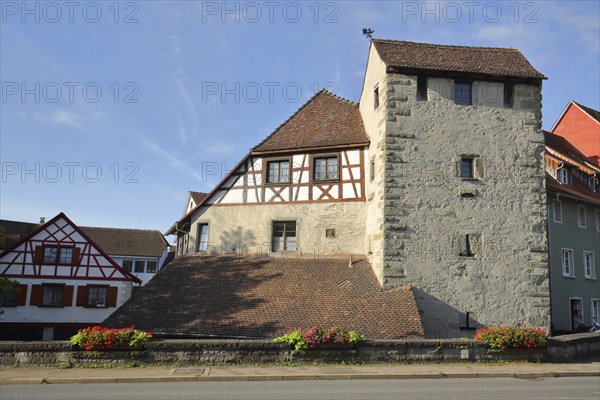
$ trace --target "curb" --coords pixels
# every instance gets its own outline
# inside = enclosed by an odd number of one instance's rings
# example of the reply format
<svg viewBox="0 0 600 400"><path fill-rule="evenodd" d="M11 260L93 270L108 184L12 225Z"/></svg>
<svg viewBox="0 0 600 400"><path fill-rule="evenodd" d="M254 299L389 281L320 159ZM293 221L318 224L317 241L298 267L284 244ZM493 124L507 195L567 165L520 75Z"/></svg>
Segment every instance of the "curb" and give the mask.
<svg viewBox="0 0 600 400"><path fill-rule="evenodd" d="M141 383L200 382L254 381L286 381L309 380L355 380L378 379L445 379L468 378L507 378L530 379L567 377L600 377L600 371L552 371L554 372L511 373L513 372L475 373L426 373L384 374L332 374L310 375L230 375L216 376L198 375L178 376L126 377L66 378L10 378L0 380L0 385L56 384L86 384L115 383Z"/></svg>

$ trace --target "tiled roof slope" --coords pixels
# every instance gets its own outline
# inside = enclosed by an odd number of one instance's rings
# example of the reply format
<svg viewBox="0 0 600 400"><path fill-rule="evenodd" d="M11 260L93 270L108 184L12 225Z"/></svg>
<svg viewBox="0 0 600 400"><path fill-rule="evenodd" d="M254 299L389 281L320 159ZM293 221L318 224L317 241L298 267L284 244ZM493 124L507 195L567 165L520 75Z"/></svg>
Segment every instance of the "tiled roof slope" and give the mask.
<svg viewBox="0 0 600 400"><path fill-rule="evenodd" d="M402 69L417 69L433 71L448 71L479 74L502 77L508 77L546 79L544 75L537 71L518 50L510 48L495 48L440 45L390 40L373 39L372 42L384 63L391 67Z"/></svg>
<svg viewBox="0 0 600 400"><path fill-rule="evenodd" d="M5 220L1 219L0 222L0 227L2 230L4 237L4 241L0 245L0 250L11 248L23 238L25 237L35 230L41 226L35 223L31 223L16 221Z"/></svg>
<svg viewBox="0 0 600 400"><path fill-rule="evenodd" d="M569 156L581 162L592 162L565 138L547 131L543 131L544 135L545 145L559 152Z"/></svg>
<svg viewBox="0 0 600 400"><path fill-rule="evenodd" d="M154 230L146 230L115 228L89 227L80 227L92 240L108 254L112 256L129 256L152 257L160 257L168 244L160 231Z"/></svg>
<svg viewBox="0 0 600 400"><path fill-rule="evenodd" d="M600 112L596 110L573 101L576 105L582 109L593 118L598 122L600 122Z"/></svg>
<svg viewBox="0 0 600 400"><path fill-rule="evenodd" d="M171 263L104 322L106 326L132 326L158 333L196 335L200 336L270 338L280 335L290 328L307 327L317 324L328 326L337 325L358 330L370 338L387 339L413 337L423 337L423 329L411 287L407 286L382 292L366 258L355 260L351 268L348 259L282 258L245 258L188 256L179 258Z"/></svg>
<svg viewBox="0 0 600 400"><path fill-rule="evenodd" d="M208 195L208 193L202 192L198 192L190 191L190 195L191 195L195 203L198 204L202 202Z"/></svg>
<svg viewBox="0 0 600 400"><path fill-rule="evenodd" d="M348 145L369 143L363 124L358 105L334 95L326 90L321 90L264 140L253 148L253 152L264 152L303 149L319 147Z"/></svg>

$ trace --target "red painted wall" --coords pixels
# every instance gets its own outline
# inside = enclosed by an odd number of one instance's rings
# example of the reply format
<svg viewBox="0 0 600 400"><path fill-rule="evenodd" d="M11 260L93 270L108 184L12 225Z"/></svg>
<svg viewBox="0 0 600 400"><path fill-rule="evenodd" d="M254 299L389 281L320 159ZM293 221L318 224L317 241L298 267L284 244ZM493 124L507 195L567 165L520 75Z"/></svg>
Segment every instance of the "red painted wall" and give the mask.
<svg viewBox="0 0 600 400"><path fill-rule="evenodd" d="M600 124L574 104L570 104L563 117L554 128L551 132L567 139L573 145L594 162L600 165Z"/></svg>

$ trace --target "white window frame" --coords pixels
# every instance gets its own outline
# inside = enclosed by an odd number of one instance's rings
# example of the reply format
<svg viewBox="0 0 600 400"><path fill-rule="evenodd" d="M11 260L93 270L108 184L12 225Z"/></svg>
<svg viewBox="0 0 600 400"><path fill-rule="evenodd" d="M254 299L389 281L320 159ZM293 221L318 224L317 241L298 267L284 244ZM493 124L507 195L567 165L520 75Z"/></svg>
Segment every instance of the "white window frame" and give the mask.
<svg viewBox="0 0 600 400"><path fill-rule="evenodd" d="M558 168L556 171L556 178L559 183L564 184L569 184L570 181L569 172L566 168Z"/></svg>
<svg viewBox="0 0 600 400"><path fill-rule="evenodd" d="M595 256L594 252L588 251L583 251L583 263L584 277L587 279L595 279ZM589 261L589 274L588 271L588 259Z"/></svg>
<svg viewBox="0 0 600 400"><path fill-rule="evenodd" d="M577 219L578 227L582 228L586 228L587 226L587 220L586 211L586 207L582 205L577 205ZM580 216L580 210L583 210L583 224Z"/></svg>
<svg viewBox="0 0 600 400"><path fill-rule="evenodd" d="M556 223L561 223L561 225L563 221L562 216L562 202L559 200L555 200L553 203L553 221ZM559 217L561 218L557 218L557 215L561 216ZM559 210L559 212L556 211Z"/></svg>
<svg viewBox="0 0 600 400"><path fill-rule="evenodd" d="M573 249L566 248L562 248L561 251L561 255L562 273L563 277L571 278L575 278L574 261L574 256ZM570 254L569 261L569 265L567 266L565 263L565 253L566 253ZM568 267L568 271L567 270Z"/></svg>
<svg viewBox="0 0 600 400"><path fill-rule="evenodd" d="M199 252L206 252L208 249L208 247L210 231L209 223L204 223L202 222L197 224L197 240L196 251ZM202 240L202 227L206 227L206 231L205 240Z"/></svg>
<svg viewBox="0 0 600 400"><path fill-rule="evenodd" d="M592 298L590 302L591 308L591 319L592 323L595 322L600 324L600 298Z"/></svg>
<svg viewBox="0 0 600 400"><path fill-rule="evenodd" d="M599 233L600 231L600 209L596 209L595 211L596 229Z"/></svg>

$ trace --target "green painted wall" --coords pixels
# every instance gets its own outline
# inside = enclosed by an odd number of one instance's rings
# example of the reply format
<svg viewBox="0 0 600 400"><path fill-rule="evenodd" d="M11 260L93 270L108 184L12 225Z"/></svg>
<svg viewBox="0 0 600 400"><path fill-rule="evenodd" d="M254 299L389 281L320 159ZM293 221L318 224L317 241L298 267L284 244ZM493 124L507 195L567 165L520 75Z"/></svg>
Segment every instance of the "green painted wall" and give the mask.
<svg viewBox="0 0 600 400"><path fill-rule="evenodd" d="M549 194L550 203L548 216L551 280L551 312L553 329L559 331L567 331L571 329L570 298L581 298L583 302L583 317L585 325L591 325L591 299L600 299L600 232L596 219L596 211L600 212L600 207L562 196L557 197L562 209L562 223L556 222L554 202L556 202L556 194ZM573 249L573 257L574 277L564 277L562 265L562 248ZM594 252L594 279L587 279L584 275L584 251ZM586 212L586 228L578 227L577 205L585 206Z"/></svg>

